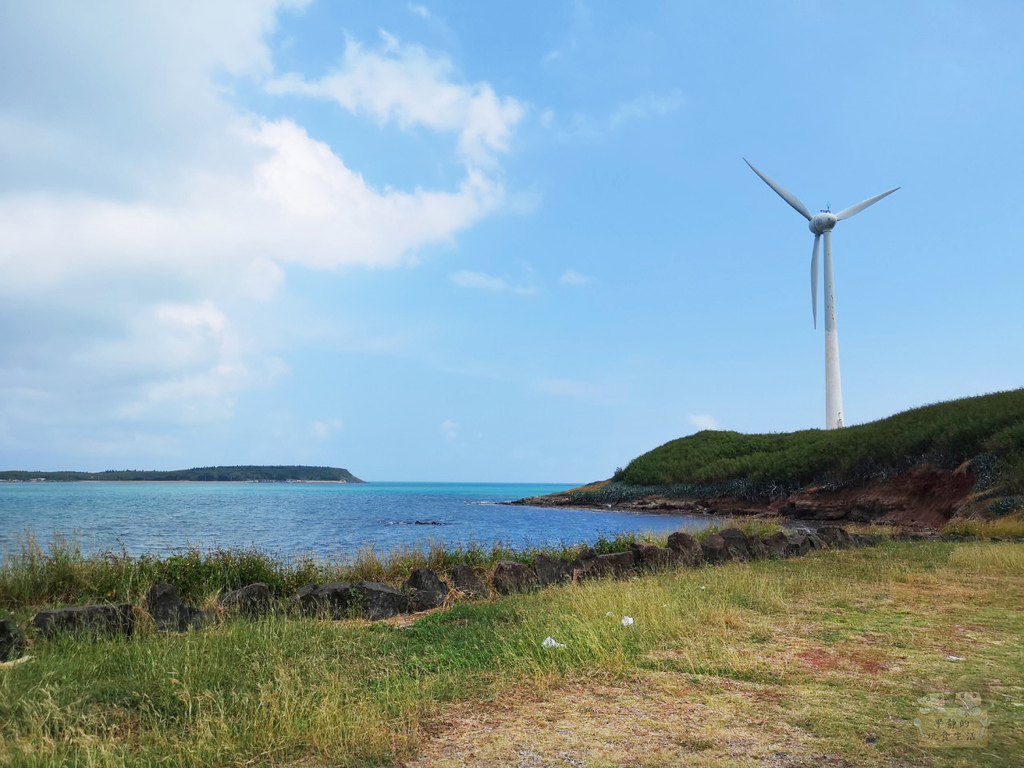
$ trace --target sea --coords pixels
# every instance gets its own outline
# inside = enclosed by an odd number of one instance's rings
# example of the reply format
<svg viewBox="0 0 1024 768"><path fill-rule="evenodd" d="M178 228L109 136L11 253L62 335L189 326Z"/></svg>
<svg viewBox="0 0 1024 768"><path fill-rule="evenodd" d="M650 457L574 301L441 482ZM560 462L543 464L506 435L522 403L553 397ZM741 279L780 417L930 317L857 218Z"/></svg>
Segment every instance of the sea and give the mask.
<svg viewBox="0 0 1024 768"><path fill-rule="evenodd" d="M405 548L425 549L432 545L483 546L499 543L520 548L589 543L624 532L667 532L679 529L697 530L720 521L713 518L623 513L605 509L549 508L509 505L505 502L565 490L573 486L550 484L383 482L359 484L316 483L102 482L0 482L0 560L19 551L31 536L46 548L56 538L73 541L85 554L118 553L165 556L189 549L256 549L281 558L305 555L329 559L348 559L369 548L381 555Z"/></svg>

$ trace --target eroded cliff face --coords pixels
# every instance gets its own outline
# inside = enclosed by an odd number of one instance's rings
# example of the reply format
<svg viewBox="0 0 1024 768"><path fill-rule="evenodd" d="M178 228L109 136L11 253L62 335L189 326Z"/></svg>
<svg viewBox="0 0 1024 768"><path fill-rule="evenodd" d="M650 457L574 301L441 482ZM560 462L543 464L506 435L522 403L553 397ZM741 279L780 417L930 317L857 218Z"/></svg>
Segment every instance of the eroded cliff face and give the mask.
<svg viewBox="0 0 1024 768"><path fill-rule="evenodd" d="M698 497L683 499L653 495L635 501L614 505L618 508L641 512L660 512L678 514L742 515L776 515L796 520L821 521L867 522L914 527L940 527L956 514L970 511L975 490L976 478L968 463L952 471L924 465L886 480L874 481L862 486L839 489L808 487L787 496L761 502L742 499L730 496ZM530 504L539 503L548 506L577 505L564 495L528 500Z"/></svg>

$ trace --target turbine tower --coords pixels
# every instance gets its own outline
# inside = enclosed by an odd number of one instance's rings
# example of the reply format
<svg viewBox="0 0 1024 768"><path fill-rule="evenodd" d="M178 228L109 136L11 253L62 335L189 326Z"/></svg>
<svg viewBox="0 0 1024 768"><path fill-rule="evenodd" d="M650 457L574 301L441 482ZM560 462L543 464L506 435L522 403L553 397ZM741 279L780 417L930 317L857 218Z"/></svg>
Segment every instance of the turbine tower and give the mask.
<svg viewBox="0 0 1024 768"><path fill-rule="evenodd" d="M810 229L814 236L811 264L811 281L812 313L815 329L817 314L818 259L819 240L824 236L825 339L826 375L826 429L842 428L844 424L835 305L835 298L831 243L831 233L837 222L848 219L899 189L894 188L833 214L827 209L812 216L802 202L763 173L748 160L743 158L749 167L786 202L808 220Z"/></svg>

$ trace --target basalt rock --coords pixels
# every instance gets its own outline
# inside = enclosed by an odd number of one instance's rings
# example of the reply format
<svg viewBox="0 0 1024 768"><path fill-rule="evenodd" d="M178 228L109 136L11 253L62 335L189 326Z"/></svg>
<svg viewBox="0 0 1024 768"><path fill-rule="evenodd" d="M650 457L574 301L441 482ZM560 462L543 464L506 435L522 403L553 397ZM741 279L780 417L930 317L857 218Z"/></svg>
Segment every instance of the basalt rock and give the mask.
<svg viewBox="0 0 1024 768"><path fill-rule="evenodd" d="M271 594L268 586L264 583L254 583L236 590L225 592L219 595L218 601L225 609L250 619L258 619L270 614L272 602Z"/></svg>
<svg viewBox="0 0 1024 768"><path fill-rule="evenodd" d="M480 599L487 600L490 596L490 590L479 577L471 566L465 564L461 564L454 567L451 572L451 579L452 587L471 599Z"/></svg>
<svg viewBox="0 0 1024 768"><path fill-rule="evenodd" d="M571 578L572 569L571 564L559 558L553 558L542 553L535 557L533 568L541 588L551 585L565 583Z"/></svg>
<svg viewBox="0 0 1024 768"><path fill-rule="evenodd" d="M740 529L733 527L720 531L718 535L725 540L731 559L739 561L751 561L754 557L747 535Z"/></svg>
<svg viewBox="0 0 1024 768"><path fill-rule="evenodd" d="M505 560L498 563L495 568L492 580L495 591L506 595L536 589L539 585L537 577L532 569L519 562Z"/></svg>
<svg viewBox="0 0 1024 768"><path fill-rule="evenodd" d="M694 567L698 566L704 562L704 557L701 545L694 537L687 533L679 531L673 533L669 536L667 541L668 547L679 554L681 559L681 563L689 567Z"/></svg>
<svg viewBox="0 0 1024 768"><path fill-rule="evenodd" d="M839 526L825 526L817 529L817 534L825 543L829 548L840 549L849 549L853 544L850 536L844 529Z"/></svg>
<svg viewBox="0 0 1024 768"><path fill-rule="evenodd" d="M45 637L52 637L62 633L98 635L103 634L116 634L131 635L134 630L135 619L133 607L130 603L95 605L50 609L37 613L33 619L33 626Z"/></svg>
<svg viewBox="0 0 1024 768"><path fill-rule="evenodd" d="M708 537L701 542L701 547L704 560L709 564L714 565L719 565L732 560L733 556L732 552L726 539L717 533Z"/></svg>
<svg viewBox="0 0 1024 768"><path fill-rule="evenodd" d="M0 620L0 662L2 662L19 657L23 649L23 637L16 623L10 619Z"/></svg>
<svg viewBox="0 0 1024 768"><path fill-rule="evenodd" d="M761 541L769 557L785 558L790 556L789 549L789 538L785 532L779 531L775 533L765 537Z"/></svg>
<svg viewBox="0 0 1024 768"><path fill-rule="evenodd" d="M636 554L633 549L622 552L602 554L591 557L582 557L574 563L574 570L578 571L579 577L584 580L610 576L623 579L633 573L637 565Z"/></svg>
<svg viewBox="0 0 1024 768"><path fill-rule="evenodd" d="M164 583L154 584L148 592L146 599L148 611L159 631L181 632L201 628L210 618L208 613L192 606L187 605L182 602L177 591L172 585Z"/></svg>
<svg viewBox="0 0 1024 768"><path fill-rule="evenodd" d="M632 546L635 556L636 568L650 572L654 572L674 567L680 564L682 560L682 554L676 550L666 547L660 547L647 543L637 543Z"/></svg>
<svg viewBox="0 0 1024 768"><path fill-rule="evenodd" d="M443 604L449 591L449 587L445 582L441 581L435 572L429 569L422 568L413 570L403 588L408 592L413 610L420 611L436 608Z"/></svg>
<svg viewBox="0 0 1024 768"><path fill-rule="evenodd" d="M359 616L369 619L382 619L409 612L411 607L409 598L397 590L376 582L332 582L321 585L309 585L300 589L293 597L291 602L293 609L306 616L337 620Z"/></svg>
<svg viewBox="0 0 1024 768"><path fill-rule="evenodd" d="M320 585L316 584L310 584L302 587L293 595L289 602L288 609L288 614L297 614L305 616L311 616L316 614L319 610L319 604L316 593Z"/></svg>
<svg viewBox="0 0 1024 768"><path fill-rule="evenodd" d="M410 612L411 606L410 599L400 592L384 584L373 582L360 582L354 586L359 594L359 611L361 616L371 620L383 619Z"/></svg>
<svg viewBox="0 0 1024 768"><path fill-rule="evenodd" d="M815 532L806 533L808 543L811 550L822 550L827 548L827 545L823 539Z"/></svg>

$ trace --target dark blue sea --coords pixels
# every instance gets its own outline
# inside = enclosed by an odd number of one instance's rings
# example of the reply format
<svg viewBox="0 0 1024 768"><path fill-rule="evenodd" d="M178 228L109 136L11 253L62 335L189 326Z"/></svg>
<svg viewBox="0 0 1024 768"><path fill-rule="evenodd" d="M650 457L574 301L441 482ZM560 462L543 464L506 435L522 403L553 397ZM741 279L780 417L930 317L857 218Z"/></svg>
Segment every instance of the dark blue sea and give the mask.
<svg viewBox="0 0 1024 768"><path fill-rule="evenodd" d="M57 534L75 539L86 554L109 551L164 555L192 546L202 548L257 548L284 557L305 553L328 558L351 558L359 549L372 548L380 554L405 546L424 547L432 543L489 545L496 541L519 547L589 542L621 532L664 532L681 528L698 529L717 521L704 517L628 514L604 510L556 509L505 505L501 502L565 490L568 485L386 482L361 484L307 483L197 483L84 482L78 483L0 483L0 558L17 549L30 533L44 546Z"/></svg>

